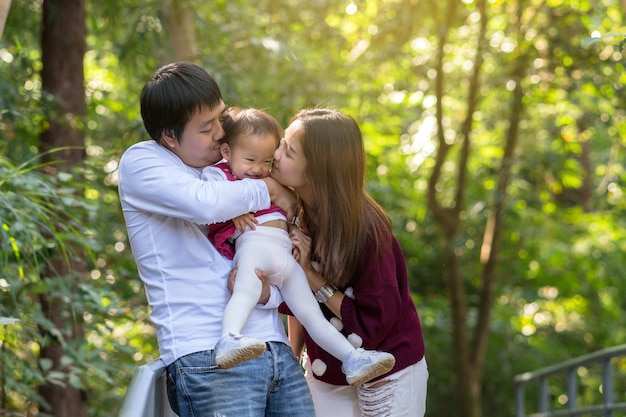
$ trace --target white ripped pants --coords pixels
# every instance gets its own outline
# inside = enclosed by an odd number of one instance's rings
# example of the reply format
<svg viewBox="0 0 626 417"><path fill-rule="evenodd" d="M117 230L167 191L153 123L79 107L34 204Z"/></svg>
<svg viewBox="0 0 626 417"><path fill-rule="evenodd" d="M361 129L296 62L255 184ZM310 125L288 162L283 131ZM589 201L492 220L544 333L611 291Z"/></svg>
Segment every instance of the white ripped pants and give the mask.
<svg viewBox="0 0 626 417"><path fill-rule="evenodd" d="M308 358L305 361L306 377L314 402L316 417L421 417L425 416L428 373L426 358L411 366L377 381L365 384L360 387L331 385L318 380L313 376ZM381 380L388 383L380 385Z"/></svg>

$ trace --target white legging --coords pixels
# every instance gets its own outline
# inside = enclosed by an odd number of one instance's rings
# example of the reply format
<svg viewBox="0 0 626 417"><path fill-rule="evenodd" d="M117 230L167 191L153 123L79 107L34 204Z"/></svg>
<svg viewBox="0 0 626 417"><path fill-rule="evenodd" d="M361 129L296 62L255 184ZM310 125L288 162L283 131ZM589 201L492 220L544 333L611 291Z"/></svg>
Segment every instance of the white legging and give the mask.
<svg viewBox="0 0 626 417"><path fill-rule="evenodd" d="M341 361L355 348L351 344L323 315L317 301L311 291L304 271L292 255L292 243L287 232L278 228L258 225L255 230L248 229L236 239L234 265L238 268L232 296L225 309L222 325L222 336L229 333L240 334L252 310L257 305L263 285L256 274L255 269L267 272L270 283L279 288L283 298L295 316L318 345Z"/></svg>

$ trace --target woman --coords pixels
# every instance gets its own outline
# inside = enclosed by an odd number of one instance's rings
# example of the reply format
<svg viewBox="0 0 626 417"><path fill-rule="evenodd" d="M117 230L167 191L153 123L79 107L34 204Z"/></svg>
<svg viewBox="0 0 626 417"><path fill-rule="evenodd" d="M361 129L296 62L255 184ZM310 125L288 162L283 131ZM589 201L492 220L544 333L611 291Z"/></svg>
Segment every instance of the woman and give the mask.
<svg viewBox="0 0 626 417"><path fill-rule="evenodd" d="M365 191L365 154L361 130L352 118L338 111L323 109L301 110L292 120L276 153L271 173L273 178L296 191L301 201L300 228L293 228L291 235L296 258L306 273L308 282L326 316L355 344L367 349L389 352L395 356L396 363L392 370L375 380L357 387L348 385L341 371L341 363L318 346L293 318L289 316L289 337L296 356L301 355L304 342L307 348L307 380L313 396L317 417L343 416L423 416L425 412L426 390L428 372L424 356L425 351L420 321L408 288L406 264L402 251L392 232L391 222L387 214Z"/></svg>

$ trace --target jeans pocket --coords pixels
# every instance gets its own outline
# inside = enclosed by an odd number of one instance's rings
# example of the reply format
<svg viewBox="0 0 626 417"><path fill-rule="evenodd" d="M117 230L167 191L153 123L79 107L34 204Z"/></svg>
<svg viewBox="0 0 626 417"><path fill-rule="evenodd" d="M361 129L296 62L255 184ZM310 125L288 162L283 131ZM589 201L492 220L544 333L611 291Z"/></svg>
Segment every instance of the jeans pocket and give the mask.
<svg viewBox="0 0 626 417"><path fill-rule="evenodd" d="M180 415L177 398L178 398L176 386L174 379L168 370L166 373L166 381L167 395L170 406L173 411L178 415Z"/></svg>

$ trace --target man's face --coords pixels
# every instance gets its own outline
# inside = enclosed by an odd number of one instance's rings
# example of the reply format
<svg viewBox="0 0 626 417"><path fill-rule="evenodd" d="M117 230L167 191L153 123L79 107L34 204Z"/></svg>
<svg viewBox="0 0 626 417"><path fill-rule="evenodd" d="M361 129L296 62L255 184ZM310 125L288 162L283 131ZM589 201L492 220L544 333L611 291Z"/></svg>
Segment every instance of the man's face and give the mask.
<svg viewBox="0 0 626 417"><path fill-rule="evenodd" d="M222 126L223 119L228 115L225 103L222 102L212 110L204 107L191 118L186 125L178 141L174 138L169 136L162 137L162 143L175 154L187 165L197 168L203 168L218 162L221 158L219 141L224 137L224 130Z"/></svg>

